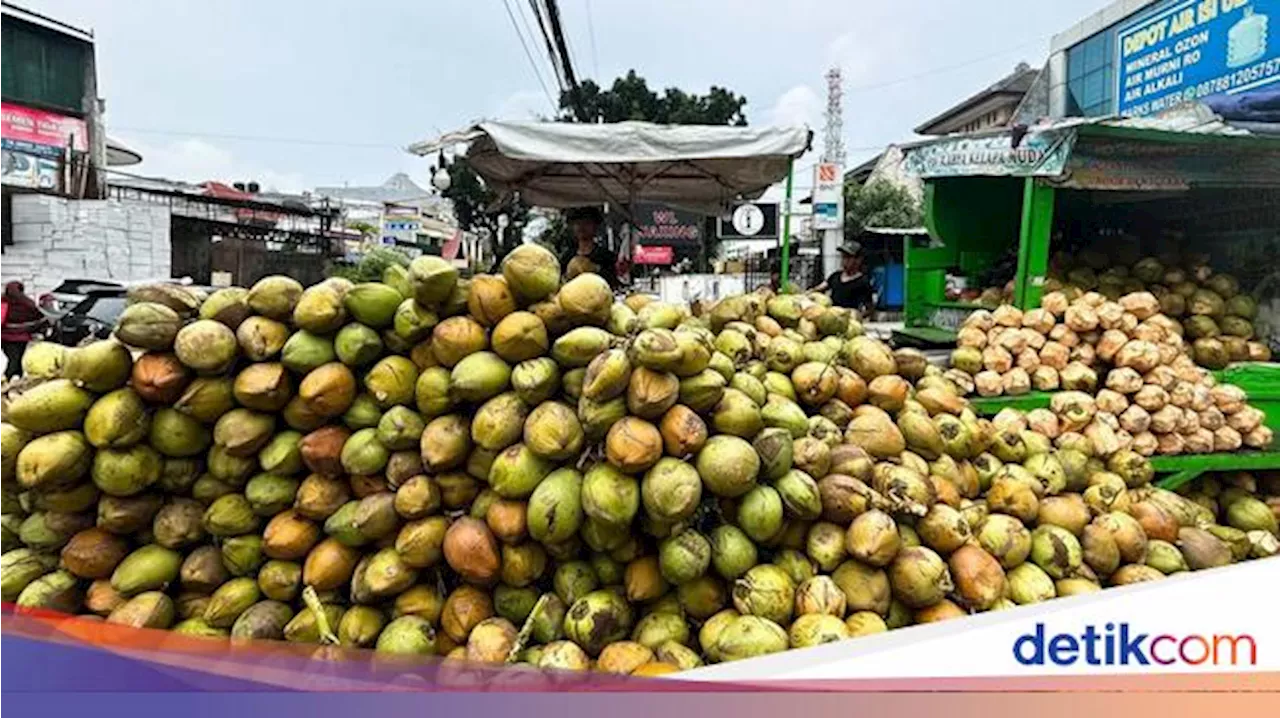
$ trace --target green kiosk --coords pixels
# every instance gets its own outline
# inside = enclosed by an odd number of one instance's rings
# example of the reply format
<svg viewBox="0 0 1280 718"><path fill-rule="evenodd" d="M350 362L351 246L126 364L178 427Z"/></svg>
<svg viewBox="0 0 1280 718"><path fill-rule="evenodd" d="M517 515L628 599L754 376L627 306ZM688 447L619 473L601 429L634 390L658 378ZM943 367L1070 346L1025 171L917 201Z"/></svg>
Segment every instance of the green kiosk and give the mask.
<svg viewBox="0 0 1280 718"><path fill-rule="evenodd" d="M1103 251L1120 237L1141 244L1143 253L1160 254L1171 241L1211 256L1215 268L1235 274L1247 288L1276 273L1280 236L1280 138L1255 135L1228 125L1202 106L1192 106L1180 113L1156 118L1076 118L1046 125L940 138L904 147L906 169L923 180L926 237L908 238L904 252L905 278L904 325L893 337L898 344L939 347L954 345L956 329L973 310L1004 302L1025 309L1038 307L1056 253L1070 253L1095 241ZM1181 484L1206 471L1280 469L1280 451L1152 457L1167 486ZM1280 434L1280 363L1233 365L1218 373L1221 379L1243 387L1253 404L1267 412L1267 424ZM1025 409L1048 406L1049 393L975 399L975 410L990 415L1006 407Z"/></svg>

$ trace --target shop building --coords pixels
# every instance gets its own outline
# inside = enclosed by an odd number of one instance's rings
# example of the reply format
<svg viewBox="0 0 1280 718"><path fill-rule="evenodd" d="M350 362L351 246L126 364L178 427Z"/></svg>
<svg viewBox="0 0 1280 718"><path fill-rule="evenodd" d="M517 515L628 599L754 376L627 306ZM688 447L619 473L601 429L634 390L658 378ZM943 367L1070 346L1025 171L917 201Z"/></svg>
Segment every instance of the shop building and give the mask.
<svg viewBox="0 0 1280 718"><path fill-rule="evenodd" d="M8 3L2 3L3 27L2 145L3 171L0 175L3 233L3 281L22 281L30 294L48 290L70 276L130 281L170 276L171 255L168 213L161 208L118 198L107 198L101 169L110 164L133 164L139 156L119 143L109 143L102 122L103 102L98 96L93 33Z"/></svg>
<svg viewBox="0 0 1280 718"><path fill-rule="evenodd" d="M1052 38L1045 85L1048 113L1053 118L1114 115L1141 116L1157 113L1182 102L1262 91L1280 91L1280 0L1119 0Z"/></svg>
<svg viewBox="0 0 1280 718"><path fill-rule="evenodd" d="M972 132L1006 126L1040 72L1023 62L1018 64L1010 74L914 128L917 134L929 136L950 134L960 132Z"/></svg>

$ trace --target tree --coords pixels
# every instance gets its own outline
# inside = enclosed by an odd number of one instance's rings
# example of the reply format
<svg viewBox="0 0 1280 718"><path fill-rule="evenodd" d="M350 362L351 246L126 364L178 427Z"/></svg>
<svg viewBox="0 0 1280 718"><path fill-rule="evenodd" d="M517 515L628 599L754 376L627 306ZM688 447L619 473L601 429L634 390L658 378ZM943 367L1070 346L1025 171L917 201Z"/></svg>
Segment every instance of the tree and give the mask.
<svg viewBox="0 0 1280 718"><path fill-rule="evenodd" d="M489 230L495 238L498 234L498 216L504 212L508 215L511 225L521 224L525 221L529 207L519 200L498 206L499 195L485 184L462 156L445 162L445 168L451 179L450 187L441 194L453 203L456 218L463 229L468 231Z"/></svg>
<svg viewBox="0 0 1280 718"><path fill-rule="evenodd" d="M561 93L559 120L570 122L580 121L613 123L631 120L677 125L696 124L746 126L747 120L743 109L747 103L746 98L724 88L711 86L706 95L691 94L677 88L667 88L661 96L650 89L645 79L639 76L635 70L630 70L625 76L615 79L610 89L604 90L592 80L584 80L576 90L571 89Z"/></svg>
<svg viewBox="0 0 1280 718"><path fill-rule="evenodd" d="M852 238L868 227L911 228L921 226L923 220L921 210L913 197L906 189L884 180L874 180L861 185L852 183L845 185L845 235Z"/></svg>

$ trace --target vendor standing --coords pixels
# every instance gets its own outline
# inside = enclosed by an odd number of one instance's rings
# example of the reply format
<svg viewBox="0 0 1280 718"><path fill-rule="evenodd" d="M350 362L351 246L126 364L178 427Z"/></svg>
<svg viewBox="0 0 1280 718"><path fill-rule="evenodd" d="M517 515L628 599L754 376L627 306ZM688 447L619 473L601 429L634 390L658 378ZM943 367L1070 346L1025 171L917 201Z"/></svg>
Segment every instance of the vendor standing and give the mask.
<svg viewBox="0 0 1280 718"><path fill-rule="evenodd" d="M865 260L861 244L851 240L841 245L838 249L841 255L841 269L833 273L823 282L815 287L814 291L828 292L833 305L857 310L862 316L868 313L875 307L875 292L869 276L865 272Z"/></svg>
<svg viewBox="0 0 1280 718"><path fill-rule="evenodd" d="M616 288L619 282L616 267L617 259L615 253L609 250L600 231L603 224L603 215L599 208L595 207L572 208L567 214L567 219L573 244L560 258L560 264L566 280L584 272L594 272L606 279L611 286Z"/></svg>
<svg viewBox="0 0 1280 718"><path fill-rule="evenodd" d="M0 329L0 336L7 361L5 372L6 378L22 374L22 359L27 346L33 338L33 332L45 321L45 316L33 300L25 294L24 285L16 280L5 284L3 296L3 317Z"/></svg>

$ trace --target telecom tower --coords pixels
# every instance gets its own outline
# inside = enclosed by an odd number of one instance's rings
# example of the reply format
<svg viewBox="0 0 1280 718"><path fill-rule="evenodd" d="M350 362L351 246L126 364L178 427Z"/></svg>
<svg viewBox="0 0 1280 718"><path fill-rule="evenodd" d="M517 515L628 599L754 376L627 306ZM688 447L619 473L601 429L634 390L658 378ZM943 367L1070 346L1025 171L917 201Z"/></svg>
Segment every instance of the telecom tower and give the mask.
<svg viewBox="0 0 1280 718"><path fill-rule="evenodd" d="M822 161L843 165L846 159L843 141L843 97L842 74L841 70L838 66L830 69L825 76L827 83L827 104L825 112L825 126L823 144Z"/></svg>
<svg viewBox="0 0 1280 718"><path fill-rule="evenodd" d="M837 66L832 68L824 75L827 82L827 104L825 112L825 124L821 162L836 164L842 175L845 158L843 138L843 90L841 69ZM838 248L843 243L843 227L823 230L821 238L823 275L826 276L839 269L840 263Z"/></svg>

